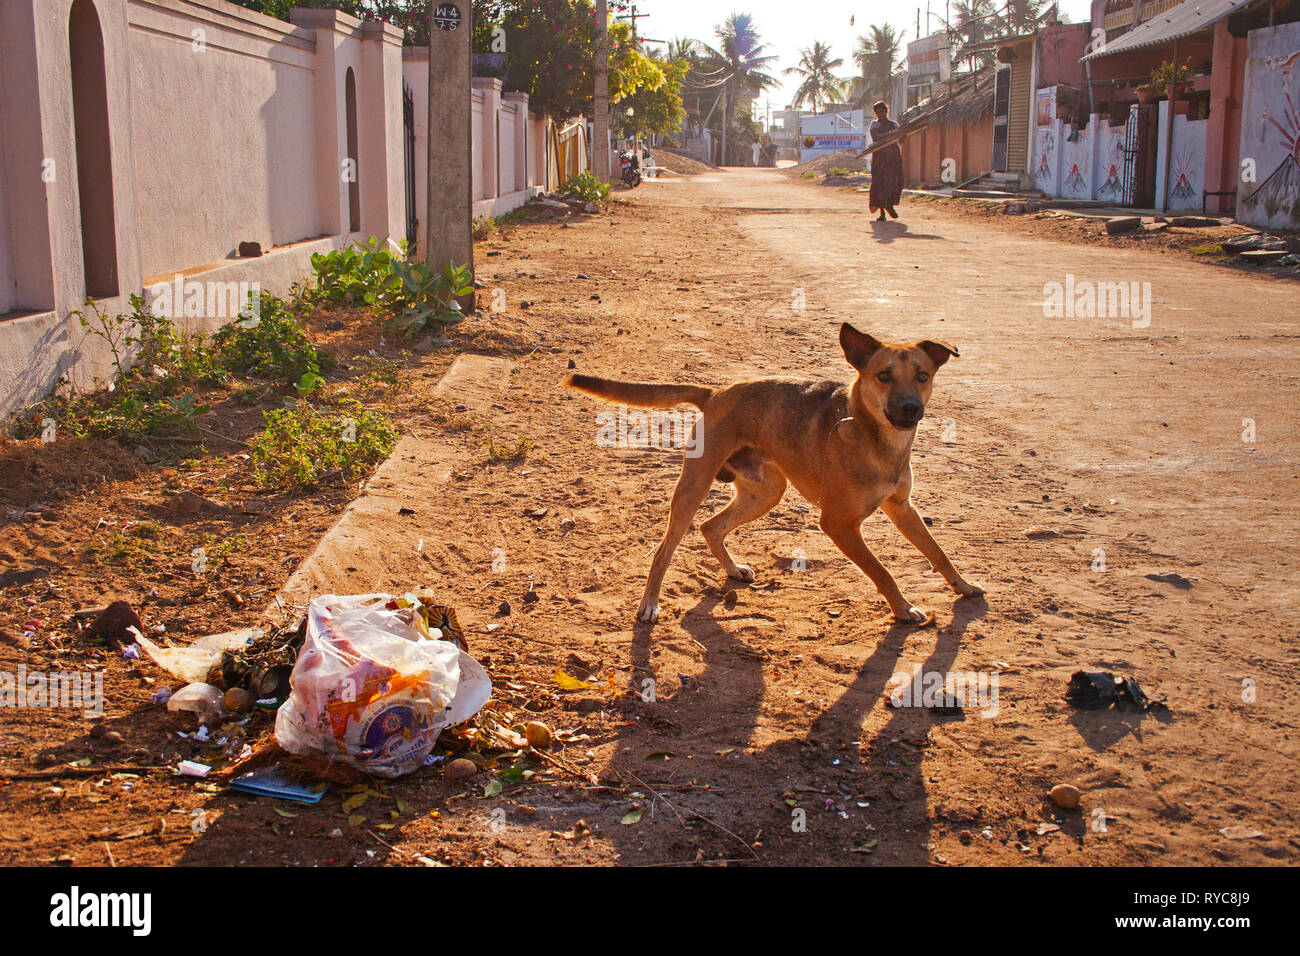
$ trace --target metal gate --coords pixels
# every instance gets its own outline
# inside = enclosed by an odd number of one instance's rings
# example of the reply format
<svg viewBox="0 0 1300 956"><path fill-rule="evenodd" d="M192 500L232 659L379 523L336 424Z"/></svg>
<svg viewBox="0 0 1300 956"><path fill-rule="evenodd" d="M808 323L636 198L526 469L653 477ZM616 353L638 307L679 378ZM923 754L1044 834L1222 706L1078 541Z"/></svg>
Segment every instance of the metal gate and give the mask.
<svg viewBox="0 0 1300 956"><path fill-rule="evenodd" d="M414 113L414 103L412 90L404 82L402 95L404 132L405 207L406 219L406 238L410 254L414 255L418 240L418 226L419 222L416 212L415 152Z"/></svg>
<svg viewBox="0 0 1300 956"><path fill-rule="evenodd" d="M997 72L995 81L993 130L993 150L991 170L995 172L1005 172L1007 167L1007 150L1011 69L1002 69Z"/></svg>
<svg viewBox="0 0 1300 956"><path fill-rule="evenodd" d="M1145 208L1154 204L1154 152L1152 148L1154 135L1154 107L1149 105L1133 104L1125 127L1124 162L1121 202L1125 205Z"/></svg>

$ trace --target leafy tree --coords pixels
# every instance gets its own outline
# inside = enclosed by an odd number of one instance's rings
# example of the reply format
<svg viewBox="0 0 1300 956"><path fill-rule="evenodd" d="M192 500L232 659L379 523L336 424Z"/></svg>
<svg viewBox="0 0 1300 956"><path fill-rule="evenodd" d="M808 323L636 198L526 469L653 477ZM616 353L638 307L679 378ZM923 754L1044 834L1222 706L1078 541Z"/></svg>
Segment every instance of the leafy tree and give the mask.
<svg viewBox="0 0 1300 956"><path fill-rule="evenodd" d="M802 50L799 64L784 70L785 75L798 75L802 81L794 93L793 106L800 109L806 103L810 103L814 112L820 113L827 102L836 102L843 93L844 83L836 77L833 72L844 64L842 58L832 58L830 45L816 40L812 47Z"/></svg>
<svg viewBox="0 0 1300 956"><path fill-rule="evenodd" d="M667 55L666 60L671 61L686 60L689 66L694 66L699 60L699 46L694 39L682 36L668 41Z"/></svg>
<svg viewBox="0 0 1300 956"><path fill-rule="evenodd" d="M232 0L243 7L283 20L288 20L290 11L295 8L336 9L362 20L383 20L401 28L404 33L404 45L423 45L428 43L428 0ZM477 17L480 1L475 0L474 12Z"/></svg>
<svg viewBox="0 0 1300 956"><path fill-rule="evenodd" d="M488 52L493 28L499 26L504 30L508 62L506 89L528 93L532 110L562 119L592 112L594 78L592 68L596 52L595 9L590 0L479 0L482 10L476 13L474 44L476 51ZM665 80L660 65L640 52L632 40L629 24L614 22L607 29L609 100L613 106L643 87L656 90ZM614 12L621 8L617 3L610 4Z"/></svg>
<svg viewBox="0 0 1300 956"><path fill-rule="evenodd" d="M617 136L629 138L636 134L649 135L667 135L679 131L686 115L683 105L682 88L691 64L687 59L662 60L653 54L650 58L663 74L663 81L654 87L644 83L630 95L619 101L615 125Z"/></svg>

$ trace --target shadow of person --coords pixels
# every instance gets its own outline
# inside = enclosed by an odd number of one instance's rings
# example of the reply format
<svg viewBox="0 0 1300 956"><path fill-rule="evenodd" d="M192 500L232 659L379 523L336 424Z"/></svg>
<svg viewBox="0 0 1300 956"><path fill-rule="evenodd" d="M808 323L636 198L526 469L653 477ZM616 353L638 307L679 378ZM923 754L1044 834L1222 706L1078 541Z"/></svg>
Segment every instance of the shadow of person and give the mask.
<svg viewBox="0 0 1300 956"><path fill-rule="evenodd" d="M900 221L882 221L874 218L871 222L873 237L878 243L887 244L901 238L913 239L942 240L944 236L911 232L907 224Z"/></svg>

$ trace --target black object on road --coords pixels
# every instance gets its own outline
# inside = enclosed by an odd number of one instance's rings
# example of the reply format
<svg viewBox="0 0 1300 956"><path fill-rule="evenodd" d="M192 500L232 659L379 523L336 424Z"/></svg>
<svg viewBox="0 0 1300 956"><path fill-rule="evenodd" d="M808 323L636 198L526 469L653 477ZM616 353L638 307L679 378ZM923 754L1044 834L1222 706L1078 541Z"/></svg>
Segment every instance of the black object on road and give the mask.
<svg viewBox="0 0 1300 956"><path fill-rule="evenodd" d="M1144 712L1156 709L1167 709L1163 701L1151 702L1135 678L1116 675L1110 672L1090 672L1079 670L1072 675L1065 695L1066 699L1075 706L1084 709L1105 709L1113 707L1118 709Z"/></svg>

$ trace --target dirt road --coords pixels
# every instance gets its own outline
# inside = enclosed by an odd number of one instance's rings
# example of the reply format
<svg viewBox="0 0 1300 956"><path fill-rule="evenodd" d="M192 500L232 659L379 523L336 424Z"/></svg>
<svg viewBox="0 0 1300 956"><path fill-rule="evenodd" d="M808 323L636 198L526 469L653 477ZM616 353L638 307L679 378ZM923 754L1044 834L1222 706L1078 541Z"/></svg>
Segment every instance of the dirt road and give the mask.
<svg viewBox="0 0 1300 956"><path fill-rule="evenodd" d="M376 842L328 840L339 806L302 811L299 841L272 841L266 805L210 796L220 821L167 860L409 862L417 852L454 862L922 864L1295 862L1296 852L1297 514L1298 344L1294 286L1151 253L1049 243L905 201L900 223L872 224L861 194L809 184L769 170L730 170L645 183L617 215L521 230L479 254L479 282L505 294L501 327L526 335L537 348L505 363L467 364L465 388L431 396L431 413L465 430L422 433L429 457L377 483L416 512L368 542L364 528L317 554L312 585L341 592L433 585L456 607L505 697L587 739L563 751L604 785L549 772L484 798L481 775L465 786L426 772L394 786L418 813ZM937 628L896 627L875 591L817 528L817 511L794 493L727 543L757 574L751 586L726 582L698 533L687 535L666 578L658 626L632 625L651 550L662 531L680 457L669 451L600 447L598 414L612 408L557 387L569 364L596 375L717 384L763 374L848 379L835 337L842 320L887 339L942 338L962 354L942 369L914 451L915 502L962 573L989 588L986 601L958 601L881 515L868 519L863 533L913 602L938 612ZM917 668L996 679L997 700L953 714L887 703L894 679ZM1061 698L1071 672L1083 668L1131 673L1167 713L1077 712ZM1127 313L1044 315L1053 282L1077 294L1088 283L1137 283L1142 306ZM595 687L545 703L535 689L583 665ZM1065 781L1083 790L1082 811L1060 812L1045 801L1048 788ZM484 458L483 440L533 444L526 459L505 464ZM728 500L718 484L698 520Z"/></svg>

